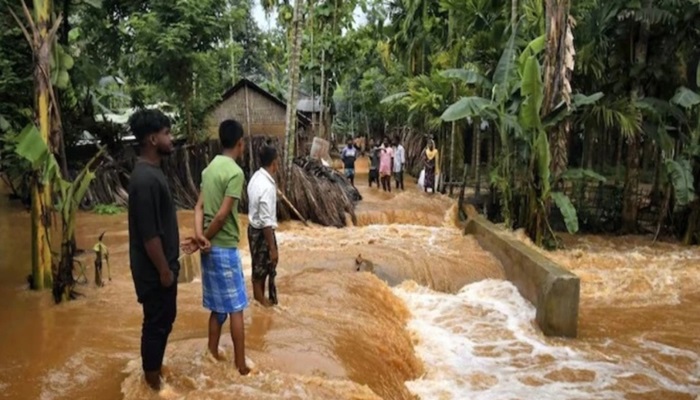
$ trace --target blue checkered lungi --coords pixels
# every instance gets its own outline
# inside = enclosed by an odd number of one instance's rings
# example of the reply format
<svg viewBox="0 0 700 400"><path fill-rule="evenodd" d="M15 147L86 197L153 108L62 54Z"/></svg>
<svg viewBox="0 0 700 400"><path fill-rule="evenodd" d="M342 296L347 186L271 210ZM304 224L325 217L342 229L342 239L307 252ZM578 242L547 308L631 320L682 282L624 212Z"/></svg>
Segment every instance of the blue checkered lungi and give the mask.
<svg viewBox="0 0 700 400"><path fill-rule="evenodd" d="M227 314L242 311L248 306L248 301L240 256L237 248L224 248L212 246L210 252L201 256L202 266L203 306L214 312Z"/></svg>

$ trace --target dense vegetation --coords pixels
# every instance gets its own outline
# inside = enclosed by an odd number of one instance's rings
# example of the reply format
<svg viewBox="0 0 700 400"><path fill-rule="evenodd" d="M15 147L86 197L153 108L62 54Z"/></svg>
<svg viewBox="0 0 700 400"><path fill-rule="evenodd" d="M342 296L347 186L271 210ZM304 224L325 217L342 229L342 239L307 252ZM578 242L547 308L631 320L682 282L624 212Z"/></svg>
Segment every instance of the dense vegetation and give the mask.
<svg viewBox="0 0 700 400"><path fill-rule="evenodd" d="M556 244L552 228L627 233L647 232L673 234L688 244L700 242L700 88L700 2L696 0L510 0L378 0L260 1L264 9L277 15L269 30L261 30L251 17L252 0L60 0L36 0L27 6L35 12L40 4L51 4L50 22L62 15L48 64L55 97L54 117L60 115L45 139L66 182L86 163L64 156L89 132L114 154L124 129L104 116L126 114L131 108L167 102L177 114L177 134L193 143L201 141L205 114L229 86L245 76L286 101L299 89L323 105L313 133L336 141L348 136L377 137L401 134L413 173L420 171L420 154L429 136L435 138L441 151L444 188L466 181L478 192L488 192L488 215L512 228L524 227L538 244ZM37 59L12 13L0 12L0 163L3 178L17 195L27 200L37 169L15 151L20 135L27 123L39 123L35 74ZM12 0L0 0L2 10L11 10L23 21L22 4ZM359 10L364 16L362 25L355 20Z"/></svg>

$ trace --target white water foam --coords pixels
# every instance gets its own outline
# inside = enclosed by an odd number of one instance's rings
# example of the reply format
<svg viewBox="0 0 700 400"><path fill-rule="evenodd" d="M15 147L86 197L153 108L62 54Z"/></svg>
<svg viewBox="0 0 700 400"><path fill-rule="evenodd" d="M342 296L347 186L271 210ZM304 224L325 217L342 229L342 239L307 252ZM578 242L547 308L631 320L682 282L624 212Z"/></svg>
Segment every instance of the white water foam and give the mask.
<svg viewBox="0 0 700 400"><path fill-rule="evenodd" d="M638 357L629 357L607 353L605 343L590 344L580 340L570 341L545 338L534 325L535 309L521 297L513 285L507 281L487 280L465 286L455 295L436 292L409 281L393 289L395 294L406 302L413 315L407 327L414 336L416 352L425 364L426 375L406 383L410 391L423 399L486 399L490 400L515 399L625 399L625 393L643 393L658 389L695 395L700 392L700 380L692 378L684 379L679 382L654 370L644 356L645 352L663 353L691 357L696 366L700 366L700 360L696 354L641 339L645 343L636 349Z"/></svg>

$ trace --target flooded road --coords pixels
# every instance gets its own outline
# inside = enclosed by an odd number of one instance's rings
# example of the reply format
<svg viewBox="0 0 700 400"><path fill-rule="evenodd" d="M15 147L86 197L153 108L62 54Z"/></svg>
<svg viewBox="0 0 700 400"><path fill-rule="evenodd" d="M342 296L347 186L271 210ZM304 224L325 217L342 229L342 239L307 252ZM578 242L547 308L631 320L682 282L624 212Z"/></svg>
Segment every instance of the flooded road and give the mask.
<svg viewBox="0 0 700 400"><path fill-rule="evenodd" d="M451 200L414 191L386 194L361 186L364 201L358 206L358 226L344 229L305 226L296 222L283 223L277 237L281 248L277 282L281 306L271 310L253 306L245 312L247 353L256 373L241 378L228 363L213 363L206 355L207 312L201 306L201 283L197 281L179 285L178 315L166 356L167 387L159 398L188 399L308 399L516 399L693 399L700 390L700 342L696 332L700 331L700 250L665 244L652 245L644 238L567 238L568 249L548 255L582 277L580 340L545 339L533 325L534 310L503 277L501 266L470 237L464 237L454 224L455 206ZM0 399L155 399L140 380L139 341L141 317L129 271L126 215L104 216L81 214L78 221L78 245L90 249L99 233L106 229L105 241L110 250L113 280L100 290L92 284L78 286L84 298L55 307L49 293L28 292L25 284L29 266L29 217L4 198L0 199L0 353ZM355 258L359 255L373 263L374 273L355 271ZM179 213L182 236L192 231L192 213ZM241 243L246 277L251 274L247 243ZM226 353L231 354L230 339L221 340Z"/></svg>

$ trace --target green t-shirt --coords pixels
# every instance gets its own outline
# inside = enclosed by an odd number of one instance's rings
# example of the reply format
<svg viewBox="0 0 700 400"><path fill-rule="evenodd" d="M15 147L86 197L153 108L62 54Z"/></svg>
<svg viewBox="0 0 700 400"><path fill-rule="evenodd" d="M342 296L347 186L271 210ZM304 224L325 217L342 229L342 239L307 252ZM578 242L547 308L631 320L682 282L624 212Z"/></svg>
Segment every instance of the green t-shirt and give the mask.
<svg viewBox="0 0 700 400"><path fill-rule="evenodd" d="M236 200L232 209L222 228L210 242L214 246L225 248L234 248L238 247L240 235L240 224L238 216L238 204L240 200L244 182L244 172L232 158L218 154L202 173L201 191L203 196L204 218L204 230L207 228L218 211L225 197L232 197Z"/></svg>

